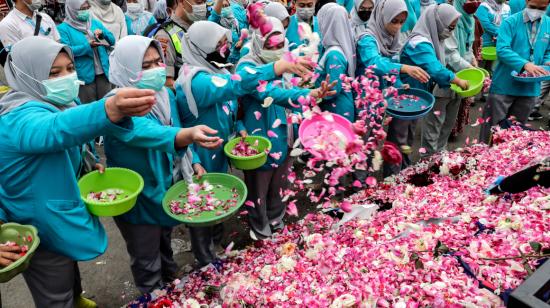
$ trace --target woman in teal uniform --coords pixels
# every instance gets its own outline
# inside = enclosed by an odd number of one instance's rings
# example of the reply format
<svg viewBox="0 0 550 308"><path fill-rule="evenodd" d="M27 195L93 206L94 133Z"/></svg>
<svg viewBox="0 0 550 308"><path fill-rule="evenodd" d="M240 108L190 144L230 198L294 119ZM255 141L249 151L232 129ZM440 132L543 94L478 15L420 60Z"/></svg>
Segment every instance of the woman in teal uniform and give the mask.
<svg viewBox="0 0 550 308"><path fill-rule="evenodd" d="M257 91L260 81L270 81L286 72L304 76L309 72L309 61L299 59L296 65L283 60L250 69L239 70L232 76L224 67L228 60L228 51L227 47L231 41L230 31L213 22L205 21L200 21L194 23L188 30L187 35L182 42L183 58L184 65L176 84L177 102L182 125L186 127L202 124L206 125L218 131L218 136L225 141L230 140L236 134L237 98ZM201 265L206 265L216 259L213 250L213 236L221 233L210 226L205 228L190 228L195 256ZM194 147L198 157L207 172L228 172L228 163L222 149L211 150Z"/></svg>
<svg viewBox="0 0 550 308"><path fill-rule="evenodd" d="M422 83L409 75L401 74L402 83L408 84L413 88L418 88L431 92L435 84L442 88L448 88L451 83L456 84L463 89L468 89L467 81L460 79L451 71L446 68L444 40L450 37L458 21L460 15L453 6L445 3L428 7L416 25L413 31L406 41L401 52L400 62L404 64L419 66L429 74L430 78L429 83ZM394 118L389 124L387 140L399 145L403 151L403 160L401 165L384 166L384 172L386 176L397 173L410 165L409 150L413 145L416 120L402 120Z"/></svg>
<svg viewBox="0 0 550 308"><path fill-rule="evenodd" d="M356 38L357 38L367 30L367 25L370 18L373 12L374 8L374 0L355 0L354 6L351 12L351 21L352 25Z"/></svg>
<svg viewBox="0 0 550 308"><path fill-rule="evenodd" d="M90 215L81 199L77 181L82 165L81 146L98 136L116 133L128 133L134 123L128 116L143 115L149 112L154 104L154 92L150 90L122 89L115 96L85 105L77 106L79 86L72 53L69 47L44 37L28 37L13 45L5 68L8 84L13 89L0 100L0 205L0 221L34 225L38 230L41 242L28 268L23 274L37 307L96 307L95 303L83 298L77 261L91 260L104 253L107 247L107 236L98 218Z"/></svg>
<svg viewBox="0 0 550 308"><path fill-rule="evenodd" d="M350 77L355 77L356 68L355 51L355 43L354 34L349 20L347 11L341 6L335 3L328 3L321 8L318 13L318 19L324 52L320 57L318 70L319 74L318 82L324 80L328 77L331 83L336 81L335 94L324 99L320 106L323 111L327 111L338 114L346 118L351 122L355 122L355 114L356 116L354 101L351 92L342 90L341 75L346 75Z"/></svg>
<svg viewBox="0 0 550 308"><path fill-rule="evenodd" d="M218 133L205 126L198 126L190 128L181 128L179 117L175 104L175 98L171 91L164 87L166 72L162 50L159 43L149 38L131 35L121 39L110 56L110 82L118 87L131 87L155 90L156 103L151 112L144 117L134 119L134 131L129 135L105 137L105 150L108 167L122 167L137 171L144 179L145 186L138 198L136 206L130 211L114 219L126 242L128 252L131 258L131 267L136 287L143 293L148 293L168 282L176 278L177 266L174 260L171 245L172 228L180 223L165 213L162 207L162 198L173 184L181 178L191 182L195 168L198 174L203 169L199 166L192 166L192 152L187 146L194 142L208 148L217 148L221 143L220 137L209 137L205 135ZM117 89L111 92L116 93Z"/></svg>
<svg viewBox="0 0 550 308"><path fill-rule="evenodd" d="M108 56L108 48L115 45L115 37L97 20L91 16L90 5L87 0L67 0L65 4L66 17L64 22L58 26L61 43L66 44L71 48L75 58L75 65L79 80L81 80L85 83L80 87L79 96L81 102L86 103L98 100L104 97L104 95L110 91L111 87L108 80L109 65Z"/></svg>
<svg viewBox="0 0 550 308"><path fill-rule="evenodd" d="M406 3L402 0L396 0L392 1L384 0L379 0L376 5L366 30L358 36L357 49L357 75L362 75L369 66L375 66L373 69L378 76L383 88L387 86L382 77L385 75L406 74L419 81L424 83L428 81L429 76L424 70L417 66L398 63L398 56L401 45L399 41L400 37L399 33L408 16ZM401 82L398 80L396 86L400 86Z"/></svg>
<svg viewBox="0 0 550 308"><path fill-rule="evenodd" d="M299 97L310 95L321 99L326 93L322 88L312 90L296 88L283 89L281 84L277 85L271 81L263 92L258 91L242 97L243 119L238 124L238 130L243 135L249 133L270 139L272 147L267 163L259 169L244 172L245 178L249 193L247 199L254 203L254 207L247 207L249 222L251 229L250 234L253 239L261 239L270 237L275 230L282 229L283 225L282 219L285 213L285 206L280 195L280 191L286 189L288 183L285 179L293 160L288 156L288 150L293 144L294 133L292 123L288 122L287 115L291 113L294 108L290 103L297 105ZM284 28L281 22L275 17L266 18L272 25L272 30L263 36L256 30L251 39L251 52L240 61L237 68L239 71L247 69L255 70L264 65L278 61L287 49L284 36ZM273 98L272 104L266 108L262 106L267 97ZM269 43L274 41L279 43L274 45ZM276 136L271 135L267 132L272 131ZM329 92L332 85L328 87Z"/></svg>
<svg viewBox="0 0 550 308"><path fill-rule="evenodd" d="M423 156L428 156L446 149L449 137L456 122L461 102L461 97L449 88L436 87L433 92L436 99L436 103L431 112L422 120L422 126L421 147L425 148L427 152L420 154ZM457 23L456 28L452 33L452 36L444 41L446 63L446 67L455 73L478 65L474 56L472 46L473 46L475 30L475 21L471 11L469 13L465 11L464 7L468 8L468 0L455 0L453 4L455 8L461 15Z"/></svg>

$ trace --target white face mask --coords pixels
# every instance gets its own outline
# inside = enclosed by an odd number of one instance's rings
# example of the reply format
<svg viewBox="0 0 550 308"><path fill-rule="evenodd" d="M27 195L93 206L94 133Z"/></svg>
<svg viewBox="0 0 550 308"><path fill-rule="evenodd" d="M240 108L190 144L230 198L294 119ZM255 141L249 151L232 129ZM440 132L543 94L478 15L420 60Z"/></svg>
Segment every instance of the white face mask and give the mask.
<svg viewBox="0 0 550 308"><path fill-rule="evenodd" d="M266 63L270 63L275 62L281 59L285 51L285 47L280 49L274 50L270 50L262 49L259 55L260 58Z"/></svg>
<svg viewBox="0 0 550 308"><path fill-rule="evenodd" d="M206 3L200 4L195 5L188 2L187 3L192 6L192 11L191 13L187 12L187 16L190 20L194 22L197 21L206 20L207 10Z"/></svg>
<svg viewBox="0 0 550 308"><path fill-rule="evenodd" d="M142 3L127 3L127 9L129 13L136 14L143 12L143 7Z"/></svg>
<svg viewBox="0 0 550 308"><path fill-rule="evenodd" d="M28 10L34 11L38 10L42 7L42 3L41 0L32 0L30 4L25 2L26 6L30 9Z"/></svg>
<svg viewBox="0 0 550 308"><path fill-rule="evenodd" d="M450 37L451 37L452 33L449 29L445 29L439 34L439 38L441 42L442 41Z"/></svg>
<svg viewBox="0 0 550 308"><path fill-rule="evenodd" d="M315 12L315 8L313 7L311 8L298 8L296 9L296 13L300 20L303 21L309 21L313 16Z"/></svg>
<svg viewBox="0 0 550 308"><path fill-rule="evenodd" d="M530 20L532 22L542 18L541 17L545 14L545 11L536 9L528 8L527 9L526 7L525 12Z"/></svg>
<svg viewBox="0 0 550 308"><path fill-rule="evenodd" d="M100 4L101 4L105 6L109 5L111 4L111 0L99 0Z"/></svg>

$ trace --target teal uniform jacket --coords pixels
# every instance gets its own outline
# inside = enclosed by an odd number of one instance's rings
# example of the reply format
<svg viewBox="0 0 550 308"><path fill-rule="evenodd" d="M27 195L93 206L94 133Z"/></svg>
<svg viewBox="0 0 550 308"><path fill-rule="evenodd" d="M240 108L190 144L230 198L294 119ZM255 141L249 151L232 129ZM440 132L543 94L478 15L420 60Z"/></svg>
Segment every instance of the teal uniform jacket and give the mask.
<svg viewBox="0 0 550 308"><path fill-rule="evenodd" d="M133 21L130 17L125 15L125 19L127 27L128 35L143 35L143 33L135 33L132 29L132 25ZM158 23L152 14L148 21L147 26L148 26Z"/></svg>
<svg viewBox="0 0 550 308"><path fill-rule="evenodd" d="M401 32L408 32L412 31L420 17L421 12L421 8L420 1L418 0L404 0L407 6L407 9L408 13L407 18L401 29Z"/></svg>
<svg viewBox="0 0 550 308"><path fill-rule="evenodd" d="M211 74L204 72L200 72L195 75L192 80L191 90L195 99L198 110L198 117L196 118L189 110L185 93L179 83L176 86L176 100L181 122L184 127L189 127L202 124L218 131L218 136L224 140L224 145L236 132L236 120L238 105L237 101L238 97L254 92L262 79L268 81L276 78L273 63L255 68L254 71L240 70L236 73L241 76L242 81L232 80L230 74ZM220 148L213 150L193 146L194 151L197 155L195 162L200 162L207 172L220 172L225 173L228 169L228 162L223 150L223 144ZM226 84L220 87L215 86L212 82L213 76L227 80Z"/></svg>
<svg viewBox="0 0 550 308"><path fill-rule="evenodd" d="M88 36L64 22L57 27L60 35L60 42L69 46L71 49L74 55L76 71L79 79L87 84L93 83L95 79L96 75L94 60L94 50L90 45ZM111 46L115 46L115 39L111 32L104 27L99 21L93 19L91 25L91 31L93 32L98 29L102 31L104 38ZM109 56L105 47L101 46L96 47L104 74L108 77L109 65Z"/></svg>
<svg viewBox="0 0 550 308"><path fill-rule="evenodd" d="M483 28L484 32L482 36L483 47L489 47L496 46L496 42L499 28L500 26L496 24L495 20L496 16L495 17L496 12L492 11L487 5L482 3L477 10L475 14ZM509 13L503 13L500 17L502 22L509 17Z"/></svg>
<svg viewBox="0 0 550 308"><path fill-rule="evenodd" d="M132 125L132 120L126 119L122 125L114 125L106 116L104 100L79 106L61 112L56 108L48 104L39 102L29 102L0 117L0 205L0 221L34 225L37 229L42 248L68 257L73 260L79 261L90 260L104 253L107 247L107 237L99 219L88 212L80 196L77 180L81 162L80 146L98 136L126 132Z"/></svg>
<svg viewBox="0 0 550 308"><path fill-rule="evenodd" d="M330 82L337 81L334 91L336 91L336 94L326 97L320 105L320 107L323 111L327 111L338 114L345 117L351 122L355 122L355 107L352 93L344 91L342 88L342 82L339 77L342 75L347 75L348 62L344 55L338 50L333 49L321 57L321 59L325 58L324 63L318 67L319 78L317 80L316 84L317 88L321 85L321 81L325 80L327 75L329 76Z"/></svg>
<svg viewBox="0 0 550 308"><path fill-rule="evenodd" d="M271 154L276 153L275 156L280 153L280 158L269 156L267 162L261 169L265 170L274 167L272 164L279 166L286 160L288 152L288 124L285 109L295 109L289 104L289 100L295 105L301 105L298 101L299 97L309 95L310 90L298 88L284 89L270 82L267 86L265 91L260 93L256 91L252 94L244 96L240 99L243 110L244 118L238 122L237 131L246 130L248 134L262 136L269 139L272 144ZM239 70L249 67L256 69L258 66L248 61L237 66ZM266 108L262 107L264 100L268 97L273 98L273 104ZM273 124L278 118L282 123L277 127L273 128ZM278 137L269 137L267 133L270 130L275 133ZM258 113L262 116L256 120L256 113Z"/></svg>
<svg viewBox="0 0 550 308"><path fill-rule="evenodd" d="M401 81L406 84L409 84L411 88L416 88L432 92L434 84L438 84L440 88L447 88L450 86L450 82L455 78L455 74L440 63L437 57L434 49L431 43L425 42L420 42L414 49L408 42L403 50L400 59L401 63L420 67L428 73L431 77L429 83L422 83L406 74L401 74Z"/></svg>
<svg viewBox="0 0 550 308"><path fill-rule="evenodd" d="M162 200L167 191L173 185L173 169L174 159L185 154L186 148L178 150L175 147L175 138L181 127L175 104L175 98L170 89L169 91L171 106L172 126L166 126L151 113L143 117L137 117L133 119L134 129L129 135L121 134L105 137L105 152L107 159L107 166L112 167L120 167L134 170L144 178L144 187L142 192L138 197L135 208L119 217L128 223L139 224L156 225L170 227L180 224L165 213L162 207Z"/></svg>
<svg viewBox="0 0 550 308"><path fill-rule="evenodd" d="M286 37L289 42L289 49L291 51L301 45L306 43L305 41L301 40L298 31L298 20L296 14L290 16L289 24L286 33ZM312 31L320 35L319 27L317 17L313 15L313 26ZM319 44L319 48L321 51L321 44ZM322 37L321 38L322 41Z"/></svg>
<svg viewBox="0 0 550 308"><path fill-rule="evenodd" d="M371 35L363 35L357 43L357 65L356 76L360 76L365 74L365 69L371 66L375 65L374 70L375 74L378 76L381 88L385 88L390 85L383 78L384 75L396 75L398 77L401 70L402 64L396 62L392 59L380 54L376 39ZM396 82L393 86L397 87L401 86L400 78L397 78Z"/></svg>
<svg viewBox="0 0 550 308"><path fill-rule="evenodd" d="M531 29L531 22L524 22L523 13L521 12L513 15L502 23L499 33L499 38L497 42L497 53L499 58L493 75L490 93L515 96L525 96L532 97L540 95L540 83L523 83L512 80L511 71L521 72L526 63L531 62L537 65L543 65L550 62L550 17L546 16L542 16L542 22L539 22L538 34L534 46L531 46L528 29Z"/></svg>

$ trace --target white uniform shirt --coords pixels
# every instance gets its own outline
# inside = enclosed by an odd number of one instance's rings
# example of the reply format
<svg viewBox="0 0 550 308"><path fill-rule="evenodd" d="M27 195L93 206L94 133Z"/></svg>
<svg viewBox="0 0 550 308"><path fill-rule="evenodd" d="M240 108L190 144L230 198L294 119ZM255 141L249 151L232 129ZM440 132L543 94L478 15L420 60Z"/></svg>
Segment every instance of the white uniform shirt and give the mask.
<svg viewBox="0 0 550 308"><path fill-rule="evenodd" d="M29 17L15 8L14 7L5 18L0 21L0 40L5 47L10 46L24 38L34 35L36 20L36 14L40 14L42 17L39 34L41 36L49 37L59 42L60 37L55 23L50 16L44 13L40 13L35 11L32 18Z"/></svg>

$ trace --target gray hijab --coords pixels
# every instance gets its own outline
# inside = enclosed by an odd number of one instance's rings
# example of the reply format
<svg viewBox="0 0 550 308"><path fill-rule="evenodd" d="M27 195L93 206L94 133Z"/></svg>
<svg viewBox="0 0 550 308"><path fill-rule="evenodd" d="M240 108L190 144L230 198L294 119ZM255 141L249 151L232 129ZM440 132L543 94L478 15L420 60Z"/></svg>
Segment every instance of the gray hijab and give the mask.
<svg viewBox="0 0 550 308"><path fill-rule="evenodd" d="M60 110L64 110L77 105L74 103L62 106L50 102L45 98L46 90L40 81L48 79L53 62L61 51L66 52L74 63L73 53L70 48L49 38L38 36L31 36L23 39L13 45L9 54L4 68L7 81L9 86L12 90L5 94L0 101L0 115L6 114L12 110L30 101L44 102L49 104Z"/></svg>
<svg viewBox="0 0 550 308"><path fill-rule="evenodd" d="M283 21L290 16L286 8L281 3L277 2L271 2L265 6L264 9L264 13L268 16L274 17L278 19L282 22Z"/></svg>
<svg viewBox="0 0 550 308"><path fill-rule="evenodd" d="M390 23L395 17L403 12L407 12L407 4L402 0L380 0L376 2L372 15L369 20L366 34L373 36L376 40L379 52L386 57L391 57L398 53L401 46L399 42L400 32L393 36L386 30L385 25Z"/></svg>
<svg viewBox="0 0 550 308"><path fill-rule="evenodd" d="M264 36L262 36L259 30L253 30L251 38L251 47L249 53L240 59L237 66L238 66L242 63L250 62L256 65L262 65L266 63L260 58L260 53L264 46L266 41L272 34L277 33L281 33L284 37L285 31L281 21L278 18L269 16L267 19L272 25L272 30ZM287 47L288 43L287 41L284 46Z"/></svg>
<svg viewBox="0 0 550 308"><path fill-rule="evenodd" d="M142 70L142 62L147 49L151 46L156 47L164 63L163 51L159 42L150 38L135 35L131 35L122 38L118 41L114 49L109 58L110 65L109 72L109 79L111 83L118 87L134 87L139 74ZM165 88L155 93L156 103L152 109L151 114L165 126L172 126L171 109L168 90ZM193 173L192 163L192 153L189 147L187 151L182 157L174 157L174 166L173 173L174 181L184 179L191 182ZM115 89L106 96L113 95L117 89Z"/></svg>
<svg viewBox="0 0 550 308"><path fill-rule="evenodd" d="M164 63L163 51L159 42L150 38L135 35L131 35L122 38L118 41L113 51L109 57L110 68L109 69L109 81L117 87L134 87L139 74L142 70L142 62L147 49L151 46L156 47ZM155 94L156 102L151 111L154 116L165 125L171 125L171 111L168 91L164 88Z"/></svg>
<svg viewBox="0 0 550 308"><path fill-rule="evenodd" d="M359 11L361 6L364 2L369 0L354 0L354 6L351 12L351 21L355 36L357 40L364 34L367 29L367 25L368 21L366 22L365 22L359 17L357 12ZM371 0L372 4L376 4L376 0Z"/></svg>
<svg viewBox="0 0 550 308"><path fill-rule="evenodd" d="M446 65L445 58L445 50L443 41L440 40L440 34L449 27L451 23L460 17L461 15L453 6L445 3L443 4L429 6L421 16L411 33L404 43L403 46L404 49L408 43L414 48L420 43L425 42L430 43L434 49L437 57L444 66Z"/></svg>
<svg viewBox="0 0 550 308"><path fill-rule="evenodd" d="M229 74L228 70L224 68L219 68L207 61L205 56L215 51L219 41L226 35L229 46L231 43L231 31L213 22L207 21L200 21L192 23L182 40L182 55L183 65L179 72L179 76L176 83L181 85L186 97L189 109L194 116L198 118L198 110L195 99L192 92L192 80L195 75L202 71L212 74Z"/></svg>
<svg viewBox="0 0 550 308"><path fill-rule="evenodd" d="M317 18L319 26L320 34L325 51L332 47L340 48L348 62L348 76L353 77L355 76L356 59L355 56L355 40L353 31L350 22L348 13L344 7L335 3L330 3L323 5L317 14Z"/></svg>
<svg viewBox="0 0 550 308"><path fill-rule="evenodd" d="M66 16L64 22L83 33L87 33L90 31L91 21L91 13L90 18L86 21L82 21L78 20L77 16L81 6L87 0L66 0L65 5L65 12Z"/></svg>

